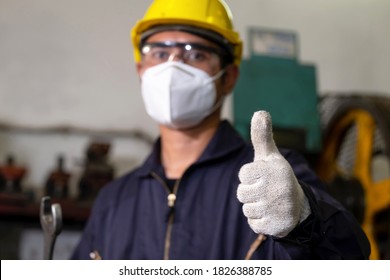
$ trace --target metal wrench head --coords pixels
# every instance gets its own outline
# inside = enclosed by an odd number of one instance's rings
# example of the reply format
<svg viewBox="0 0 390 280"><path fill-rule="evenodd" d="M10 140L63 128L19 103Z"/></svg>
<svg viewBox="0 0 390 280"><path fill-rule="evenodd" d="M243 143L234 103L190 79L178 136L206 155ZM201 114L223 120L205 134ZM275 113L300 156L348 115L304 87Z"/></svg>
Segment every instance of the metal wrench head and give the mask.
<svg viewBox="0 0 390 280"><path fill-rule="evenodd" d="M41 226L45 234L45 235L52 236L56 236L61 232L62 228L62 212L61 207L58 203L52 204L51 202L51 198L47 196L41 199L40 212L40 220Z"/></svg>
<svg viewBox="0 0 390 280"><path fill-rule="evenodd" d="M41 199L40 212L40 220L41 224L44 234L44 259L49 260L53 259L53 254L55 242L57 237L62 229L62 213L61 208L59 204L54 204L52 205L50 197L44 197Z"/></svg>

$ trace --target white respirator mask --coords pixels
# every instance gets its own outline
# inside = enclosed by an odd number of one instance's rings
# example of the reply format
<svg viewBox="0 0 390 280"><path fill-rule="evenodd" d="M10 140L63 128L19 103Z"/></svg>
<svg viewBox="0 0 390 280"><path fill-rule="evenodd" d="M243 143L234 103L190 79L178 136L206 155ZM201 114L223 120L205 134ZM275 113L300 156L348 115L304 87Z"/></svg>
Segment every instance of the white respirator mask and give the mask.
<svg viewBox="0 0 390 280"><path fill-rule="evenodd" d="M223 99L222 97L219 102L215 103L217 95L214 81L220 78L226 70L222 70L212 77L204 71L181 62L172 61L168 61L152 67L146 70L141 77L142 83L141 88L143 98L147 113L156 121L160 124L177 129L189 128L198 124L222 105Z"/></svg>

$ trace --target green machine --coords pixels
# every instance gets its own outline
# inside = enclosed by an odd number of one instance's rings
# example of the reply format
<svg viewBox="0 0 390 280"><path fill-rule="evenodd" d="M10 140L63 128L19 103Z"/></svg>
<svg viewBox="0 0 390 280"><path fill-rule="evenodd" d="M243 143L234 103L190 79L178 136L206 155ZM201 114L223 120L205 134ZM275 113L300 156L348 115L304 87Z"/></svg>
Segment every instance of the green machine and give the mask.
<svg viewBox="0 0 390 280"><path fill-rule="evenodd" d="M321 134L320 115L317 107L319 99L317 94L316 69L314 65L302 65L297 60L297 37L294 33L274 30L250 28L249 35L250 57L242 61L239 79L233 95L233 109L234 125L242 136L246 139L250 140L250 122L254 111L265 110L270 112L272 118L274 138L279 147L293 148L307 154L315 154L321 150Z"/></svg>

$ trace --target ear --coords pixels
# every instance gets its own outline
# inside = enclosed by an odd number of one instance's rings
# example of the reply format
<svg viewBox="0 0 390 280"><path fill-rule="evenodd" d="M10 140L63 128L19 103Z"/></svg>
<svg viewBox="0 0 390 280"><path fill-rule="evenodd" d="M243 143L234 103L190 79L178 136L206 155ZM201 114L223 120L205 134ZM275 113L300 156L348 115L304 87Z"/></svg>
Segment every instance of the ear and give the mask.
<svg viewBox="0 0 390 280"><path fill-rule="evenodd" d="M224 81L222 86L223 88L223 94L226 95L230 94L233 90L235 86L239 76L239 68L238 66L234 64L231 64L226 67L226 71L224 75Z"/></svg>
<svg viewBox="0 0 390 280"><path fill-rule="evenodd" d="M142 69L142 62L137 62L136 65L136 70L138 74L138 75L140 78L143 70Z"/></svg>

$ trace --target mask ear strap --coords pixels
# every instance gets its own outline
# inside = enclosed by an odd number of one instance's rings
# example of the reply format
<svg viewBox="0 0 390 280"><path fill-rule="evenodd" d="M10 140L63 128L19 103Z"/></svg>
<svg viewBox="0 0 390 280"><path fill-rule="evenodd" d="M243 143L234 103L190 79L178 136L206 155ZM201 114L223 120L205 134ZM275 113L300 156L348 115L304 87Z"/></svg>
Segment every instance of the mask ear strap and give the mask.
<svg viewBox="0 0 390 280"><path fill-rule="evenodd" d="M222 75L226 72L226 68L225 68L221 70L217 73L217 74L211 77L211 81L213 81L213 82L217 80L221 77L222 77Z"/></svg>
<svg viewBox="0 0 390 280"><path fill-rule="evenodd" d="M213 106L209 111L209 112L208 116L215 112L216 110L222 106L225 99L225 95L223 95Z"/></svg>
<svg viewBox="0 0 390 280"><path fill-rule="evenodd" d="M223 95L213 106L209 111L209 114L207 115L210 115L216 111L217 109L221 107L225 99L225 95ZM226 68L220 70L217 74L211 77L210 76L210 81L213 82L217 80L226 72Z"/></svg>

